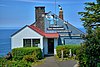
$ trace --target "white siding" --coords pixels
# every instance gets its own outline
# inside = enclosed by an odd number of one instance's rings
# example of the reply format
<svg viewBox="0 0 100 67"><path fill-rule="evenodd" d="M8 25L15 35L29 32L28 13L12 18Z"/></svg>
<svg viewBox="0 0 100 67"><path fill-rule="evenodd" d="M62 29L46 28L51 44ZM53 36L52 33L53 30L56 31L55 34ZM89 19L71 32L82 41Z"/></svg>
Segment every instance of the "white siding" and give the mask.
<svg viewBox="0 0 100 67"><path fill-rule="evenodd" d="M25 28L13 36L11 38L11 47L12 49L15 48L23 47L23 39L40 39L40 45L38 45L38 48L39 46L44 54L48 54L48 38L42 38L44 37L40 35L40 34L33 30L28 27ZM58 44L58 39L56 38L54 38L54 54L56 54L56 47Z"/></svg>
<svg viewBox="0 0 100 67"><path fill-rule="evenodd" d="M47 38L44 38L44 54L48 54L48 42Z"/></svg>
<svg viewBox="0 0 100 67"><path fill-rule="evenodd" d="M15 48L23 47L23 39L40 39L40 45L42 46L38 46L42 49L43 49L43 36L42 36L35 31L31 29L28 27L25 28L13 36L11 38L11 47L12 49Z"/></svg>
<svg viewBox="0 0 100 67"><path fill-rule="evenodd" d="M54 53L56 56L56 46L58 46L58 39L56 38L54 38Z"/></svg>

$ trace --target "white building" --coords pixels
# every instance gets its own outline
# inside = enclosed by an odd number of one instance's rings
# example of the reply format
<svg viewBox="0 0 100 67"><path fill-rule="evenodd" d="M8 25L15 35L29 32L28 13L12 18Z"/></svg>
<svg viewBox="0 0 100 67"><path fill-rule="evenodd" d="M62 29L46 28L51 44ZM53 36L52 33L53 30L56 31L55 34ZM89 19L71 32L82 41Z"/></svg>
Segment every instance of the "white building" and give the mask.
<svg viewBox="0 0 100 67"><path fill-rule="evenodd" d="M59 16L58 16L51 12L45 13L45 7L41 6L38 7L35 7L35 23L31 24L33 25L26 26L21 29L14 34L12 35L11 40L11 46L12 44L11 48L14 49L12 48L27 47L32 47L37 46L35 47L40 47L44 55L45 54L56 54L56 47L57 45L68 44L79 44L84 41L83 40L81 37L81 35L85 34L77 28L72 25L64 20L63 15L63 11L64 10L60 9L59 14Z"/></svg>
<svg viewBox="0 0 100 67"><path fill-rule="evenodd" d="M56 54L56 47L58 44L58 37L59 37L58 33L46 33L41 30L38 28L32 25L28 26L26 26L24 27L20 30L14 34L12 35L11 40L11 45L12 43L11 47L13 50L13 48L28 47L35 47L33 46L37 47L41 48L41 49L44 54L48 54L51 53L49 54L53 53Z"/></svg>

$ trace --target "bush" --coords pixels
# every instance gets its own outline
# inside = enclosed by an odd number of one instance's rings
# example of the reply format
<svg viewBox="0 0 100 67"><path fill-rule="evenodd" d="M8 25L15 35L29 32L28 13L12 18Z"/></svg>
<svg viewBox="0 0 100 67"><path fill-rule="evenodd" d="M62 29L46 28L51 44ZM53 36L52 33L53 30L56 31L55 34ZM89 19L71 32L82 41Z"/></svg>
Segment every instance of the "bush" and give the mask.
<svg viewBox="0 0 100 67"><path fill-rule="evenodd" d="M31 63L26 62L26 61L21 60L19 61L7 61L5 67L7 66L8 67L31 67Z"/></svg>
<svg viewBox="0 0 100 67"><path fill-rule="evenodd" d="M23 58L24 61L30 62L34 62L34 60L35 60L33 55L25 55Z"/></svg>
<svg viewBox="0 0 100 67"><path fill-rule="evenodd" d="M97 63L97 67L100 67L100 63Z"/></svg>
<svg viewBox="0 0 100 67"><path fill-rule="evenodd" d="M0 57L0 67L4 67L6 63L6 59L2 57L1 59Z"/></svg>
<svg viewBox="0 0 100 67"><path fill-rule="evenodd" d="M64 57L68 57L69 53L69 49L71 49L73 55L74 54L78 55L78 54L80 50L80 45L74 45L70 44L68 45L61 45L56 47L57 56L60 58L61 58L61 50L65 51L64 52L63 55L64 53Z"/></svg>
<svg viewBox="0 0 100 67"><path fill-rule="evenodd" d="M73 54L78 55L79 51L80 51L80 47L82 46L74 44L70 44L68 45L64 45L69 49L71 49L72 53Z"/></svg>
<svg viewBox="0 0 100 67"><path fill-rule="evenodd" d="M36 47L26 47L22 48L16 48L12 50L13 59L16 60L22 60L25 55L36 55L37 59L41 59L42 57L42 53L40 48Z"/></svg>
<svg viewBox="0 0 100 67"><path fill-rule="evenodd" d="M63 54L65 55L62 56L66 57L69 56L66 54L69 54L69 49L65 46L57 46L56 49L57 55L60 59L61 57L61 50L63 50Z"/></svg>
<svg viewBox="0 0 100 67"><path fill-rule="evenodd" d="M0 67L31 67L31 63L29 63L25 61L19 60L21 61L15 61L7 60L4 58L0 58Z"/></svg>

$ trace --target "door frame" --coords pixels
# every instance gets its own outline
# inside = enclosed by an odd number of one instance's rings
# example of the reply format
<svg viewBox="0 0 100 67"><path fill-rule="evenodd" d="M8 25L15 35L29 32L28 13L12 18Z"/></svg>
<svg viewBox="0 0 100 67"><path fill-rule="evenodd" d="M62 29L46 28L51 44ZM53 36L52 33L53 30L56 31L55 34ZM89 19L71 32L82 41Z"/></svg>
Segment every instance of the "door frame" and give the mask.
<svg viewBox="0 0 100 67"><path fill-rule="evenodd" d="M54 38L48 38L48 54L54 54ZM52 43L52 41L53 41L53 42Z"/></svg>

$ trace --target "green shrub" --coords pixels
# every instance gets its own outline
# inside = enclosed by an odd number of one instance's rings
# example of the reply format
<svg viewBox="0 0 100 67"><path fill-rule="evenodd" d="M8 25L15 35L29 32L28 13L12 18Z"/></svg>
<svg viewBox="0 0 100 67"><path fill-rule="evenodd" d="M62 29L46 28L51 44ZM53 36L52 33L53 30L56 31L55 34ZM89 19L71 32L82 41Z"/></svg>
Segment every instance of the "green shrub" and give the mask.
<svg viewBox="0 0 100 67"><path fill-rule="evenodd" d="M7 67L31 67L31 63L26 62L26 61L21 60L19 61L9 61L6 63ZM5 67L6 67L6 66L5 65Z"/></svg>
<svg viewBox="0 0 100 67"><path fill-rule="evenodd" d="M57 46L56 49L57 55L60 59L61 57L61 50L63 50L63 54L65 55L62 56L66 57L69 56L66 54L69 54L69 49L65 46Z"/></svg>
<svg viewBox="0 0 100 67"><path fill-rule="evenodd" d="M24 61L30 62L34 62L34 56L32 55L25 55L23 58Z"/></svg>
<svg viewBox="0 0 100 67"><path fill-rule="evenodd" d="M0 58L0 67L31 67L31 63L29 63L25 61L19 60L21 61L15 61L7 60L4 58Z"/></svg>
<svg viewBox="0 0 100 67"><path fill-rule="evenodd" d="M81 45L80 47L80 45L72 44L67 44L69 45L64 45L69 49L71 49L72 53L72 54L76 54L77 55L79 53Z"/></svg>
<svg viewBox="0 0 100 67"><path fill-rule="evenodd" d="M73 45L75 44L71 45L73 44L69 44L67 45L61 45L56 47L57 56L60 58L61 58L61 50L65 51L64 52L63 55L64 53L64 57L68 57L69 53L69 49L71 49L73 55L74 54L78 55L78 54L80 50L80 45L75 45L77 44Z"/></svg>
<svg viewBox="0 0 100 67"><path fill-rule="evenodd" d="M100 63L97 63L97 67L100 67Z"/></svg>
<svg viewBox="0 0 100 67"><path fill-rule="evenodd" d="M37 59L41 59L42 57L42 53L40 48L36 47L26 47L22 48L16 48L12 50L13 59L16 60L22 60L25 55L34 55L32 54L36 55Z"/></svg>
<svg viewBox="0 0 100 67"><path fill-rule="evenodd" d="M6 63L6 59L4 58L0 58L0 67L4 67Z"/></svg>

